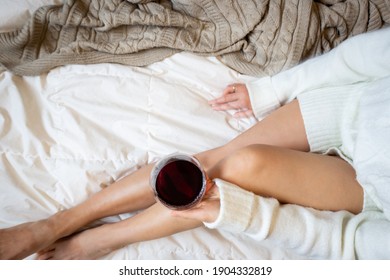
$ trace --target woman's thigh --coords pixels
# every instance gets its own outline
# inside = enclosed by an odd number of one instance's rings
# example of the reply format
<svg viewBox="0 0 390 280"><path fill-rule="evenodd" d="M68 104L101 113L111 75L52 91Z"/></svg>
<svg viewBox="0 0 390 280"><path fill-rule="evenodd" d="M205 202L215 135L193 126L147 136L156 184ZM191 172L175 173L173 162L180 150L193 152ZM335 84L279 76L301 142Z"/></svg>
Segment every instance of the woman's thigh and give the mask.
<svg viewBox="0 0 390 280"><path fill-rule="evenodd" d="M264 144L303 151L309 151L309 146L303 119L298 101L295 100L274 111L268 116L240 135L226 145L232 149L235 149L253 144Z"/></svg>
<svg viewBox="0 0 390 280"><path fill-rule="evenodd" d="M295 100L290 103L278 109L249 129L245 131L227 144L220 147L197 154L197 158L201 161L203 166L207 170L213 166L226 156L236 151L249 145L258 144L264 144L287 148L296 150L305 151L309 151L309 146L303 121L298 101Z"/></svg>
<svg viewBox="0 0 390 280"><path fill-rule="evenodd" d="M241 187L262 196L273 197L284 203L297 204L322 210L347 210L354 213L360 212L363 205L363 190L357 181L355 172L351 165L338 157L303 152L289 149L265 145L251 145L235 152L223 159L209 171L211 178L220 178L236 184Z"/></svg>

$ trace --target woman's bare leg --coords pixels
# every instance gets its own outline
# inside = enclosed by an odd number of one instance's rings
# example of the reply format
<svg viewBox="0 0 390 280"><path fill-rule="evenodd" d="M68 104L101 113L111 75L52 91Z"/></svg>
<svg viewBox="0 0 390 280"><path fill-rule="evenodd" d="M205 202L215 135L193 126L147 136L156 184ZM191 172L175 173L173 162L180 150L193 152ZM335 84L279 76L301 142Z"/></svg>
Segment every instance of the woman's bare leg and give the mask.
<svg viewBox="0 0 390 280"><path fill-rule="evenodd" d="M154 203L154 198L149 183L149 176L152 165L147 165L94 195L84 202L68 210L60 212L45 220L33 223L28 223L0 231L0 259L24 258L35 252L45 248L57 240L75 232L84 226L100 218L146 208ZM308 150L308 146L303 123L299 108L298 102L294 101L271 114L271 115L227 144L218 148L203 152L196 155L207 171L227 155L245 146L258 143L265 144L271 144L299 150Z"/></svg>
<svg viewBox="0 0 390 280"><path fill-rule="evenodd" d="M206 170L219 162L223 158L237 150L252 144L265 144L302 151L309 151L309 146L303 121L298 102L295 100L273 112L267 117L226 144L220 147L200 153L196 155Z"/></svg>
<svg viewBox="0 0 390 280"><path fill-rule="evenodd" d="M156 203L149 208L126 220L110 224L103 225L99 227L84 231L70 238L60 240L47 248L38 255L38 259L96 259L125 246L137 242L156 239L198 227L202 224L198 221L180 218L171 216L169 209L159 203Z"/></svg>
<svg viewBox="0 0 390 280"><path fill-rule="evenodd" d="M152 190L148 185L148 179L152 166L149 165L144 167L95 194L84 202L72 208L55 214L47 219L35 222L27 223L11 228L0 230L0 259L18 259L27 257L33 253L45 248L57 240L73 233L77 231L84 226L100 218L137 210L149 207L155 202Z"/></svg>
<svg viewBox="0 0 390 280"><path fill-rule="evenodd" d="M226 157L209 170L209 177L214 178L220 178L238 185L259 195L277 198L280 202L297 204L323 210L347 210L354 213L360 212L363 204L363 192L361 187L355 179L355 173L352 167L340 158L330 156L313 154L265 145L257 144L245 147ZM40 259L83 259L98 258L114 250L135 242L159 238L200 226L200 222L193 220L181 219L176 216L169 215L169 210L159 204L155 204L138 215L121 222L82 232L71 239L59 241L40 255Z"/></svg>
<svg viewBox="0 0 390 280"><path fill-rule="evenodd" d="M351 165L338 157L303 152L267 145L258 144L249 146L237 151L218 163L209 173L209 177L217 177L238 185L243 188L262 196L276 198L282 203L296 204L321 210L329 210L333 211L344 210L359 214L363 205L363 189L357 181L355 171Z"/></svg>

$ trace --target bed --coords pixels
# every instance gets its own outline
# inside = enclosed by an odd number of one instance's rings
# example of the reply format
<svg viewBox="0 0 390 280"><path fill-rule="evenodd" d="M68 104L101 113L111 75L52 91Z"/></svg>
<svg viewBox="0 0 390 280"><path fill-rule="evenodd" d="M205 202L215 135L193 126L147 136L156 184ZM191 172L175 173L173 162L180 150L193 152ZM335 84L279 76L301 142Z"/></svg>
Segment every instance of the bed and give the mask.
<svg viewBox="0 0 390 280"><path fill-rule="evenodd" d="M165 155L176 152L195 153L221 145L248 129L257 121L253 118L239 119L233 117L233 112L216 112L211 109L207 101L220 95L226 85L237 82L246 82L256 78L251 75L244 75L227 66L214 56L200 56L187 52L180 52L152 64L140 67L109 63L82 65L72 64L55 68L37 76L20 76L7 71L0 72L0 228L10 227L25 222L45 218L54 213L77 204L114 181L148 163L153 162ZM247 237L220 231L201 228L164 238L129 245L108 255L102 259L300 259L305 257L265 241L259 244ZM17 1L6 0L0 13L0 32L9 31L21 26L38 7L49 4L61 4L61 0ZM113 222L125 219L133 214L129 213L104 219L100 222ZM27 259L35 259L34 254Z"/></svg>

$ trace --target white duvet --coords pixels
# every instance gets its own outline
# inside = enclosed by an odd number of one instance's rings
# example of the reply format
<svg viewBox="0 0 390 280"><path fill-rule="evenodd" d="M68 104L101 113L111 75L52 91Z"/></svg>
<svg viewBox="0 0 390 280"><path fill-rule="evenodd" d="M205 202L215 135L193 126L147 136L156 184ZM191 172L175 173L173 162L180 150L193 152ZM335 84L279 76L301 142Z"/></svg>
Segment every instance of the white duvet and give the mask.
<svg viewBox="0 0 390 280"><path fill-rule="evenodd" d="M216 58L205 58L185 53L181 53L158 63L142 68L110 64L101 64L85 66L73 65L58 68L38 77L19 77L7 72L0 73L0 229L21 223L44 218L62 209L72 207L127 173L132 172L141 166L169 153L177 152L194 153L222 145L255 123L254 119L234 119L231 112L215 112L208 105L207 101L220 95L226 84L239 81L244 82L251 78L242 76L221 64ZM264 243L260 244L242 236L201 228L161 239L133 244L103 257L107 259L278 259L299 257L286 251ZM22 24L36 8L42 5L61 1L7 1L2 5L9 8L0 10L0 31L9 31ZM131 214L107 218L102 222L110 222L126 218Z"/></svg>

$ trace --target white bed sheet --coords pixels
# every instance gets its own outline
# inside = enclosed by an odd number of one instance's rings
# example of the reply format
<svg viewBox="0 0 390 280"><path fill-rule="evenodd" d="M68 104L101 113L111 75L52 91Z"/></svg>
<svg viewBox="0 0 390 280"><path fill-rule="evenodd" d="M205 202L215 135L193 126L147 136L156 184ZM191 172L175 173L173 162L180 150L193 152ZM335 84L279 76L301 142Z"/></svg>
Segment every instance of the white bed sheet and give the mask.
<svg viewBox="0 0 390 280"><path fill-rule="evenodd" d="M147 67L139 68L112 64L84 65L72 65L58 68L38 77L19 77L7 72L0 73L0 229L21 223L44 218L60 210L72 207L115 180L147 163L154 161L160 157L175 152L194 153L222 145L254 124L254 119L235 119L230 112L215 112L208 106L207 101L220 95L226 85L233 82L244 82L252 78L240 75L222 64L215 58L205 58L185 53L181 53ZM259 244L246 237L200 228L169 237L130 245L107 255L104 259L290 259L300 257L266 242ZM21 1L3 0L7 9L0 11L0 32L8 31L22 25L36 8L42 5L62 2L57 0L37 1ZM127 218L132 214L126 214L103 220L109 222Z"/></svg>

